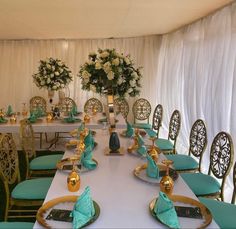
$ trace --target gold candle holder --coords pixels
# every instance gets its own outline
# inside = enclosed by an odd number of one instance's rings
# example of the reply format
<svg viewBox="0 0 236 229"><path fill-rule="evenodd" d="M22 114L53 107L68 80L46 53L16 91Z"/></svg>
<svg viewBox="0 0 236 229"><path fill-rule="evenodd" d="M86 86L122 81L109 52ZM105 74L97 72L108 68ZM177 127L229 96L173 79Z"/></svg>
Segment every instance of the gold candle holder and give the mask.
<svg viewBox="0 0 236 229"><path fill-rule="evenodd" d="M134 141L132 146L128 147L127 151L130 153L133 151L137 150L139 146L138 143L138 141L139 129L135 129L135 135L133 139Z"/></svg>
<svg viewBox="0 0 236 229"><path fill-rule="evenodd" d="M5 114L3 111L3 109L0 109L0 117L3 118L4 118Z"/></svg>
<svg viewBox="0 0 236 229"><path fill-rule="evenodd" d="M169 175L169 166L173 164L173 161L171 160L163 160L162 163L166 165L167 169L166 167L166 175L162 177L161 181L160 182L160 191L161 191L167 194L167 195L171 195L173 191L174 186L174 182L172 178Z"/></svg>
<svg viewBox="0 0 236 229"><path fill-rule="evenodd" d="M160 152L159 148L155 146L155 140L158 138L156 137L150 137L151 142L152 140L152 145L148 151L149 154L156 163L158 160L158 159Z"/></svg>
<svg viewBox="0 0 236 229"><path fill-rule="evenodd" d="M70 174L68 175L67 180L67 186L69 191L71 192L75 192L79 190L81 181L80 178L79 174L76 170L75 166L75 162L79 160L79 157L75 157L70 159L71 160L73 164L73 168Z"/></svg>
<svg viewBox="0 0 236 229"><path fill-rule="evenodd" d="M11 124L15 124L17 120L16 115L12 115L10 118L10 122Z"/></svg>
<svg viewBox="0 0 236 229"><path fill-rule="evenodd" d="M49 123L53 121L53 117L52 113L48 113L46 119L48 123Z"/></svg>
<svg viewBox="0 0 236 229"><path fill-rule="evenodd" d="M90 121L90 116L87 114L85 114L84 117L84 123L89 123Z"/></svg>
<svg viewBox="0 0 236 229"><path fill-rule="evenodd" d="M28 113L26 107L26 103L23 103L22 114L22 116L26 117Z"/></svg>
<svg viewBox="0 0 236 229"><path fill-rule="evenodd" d="M93 106L92 109L92 114L95 115L97 114L97 110L96 106Z"/></svg>

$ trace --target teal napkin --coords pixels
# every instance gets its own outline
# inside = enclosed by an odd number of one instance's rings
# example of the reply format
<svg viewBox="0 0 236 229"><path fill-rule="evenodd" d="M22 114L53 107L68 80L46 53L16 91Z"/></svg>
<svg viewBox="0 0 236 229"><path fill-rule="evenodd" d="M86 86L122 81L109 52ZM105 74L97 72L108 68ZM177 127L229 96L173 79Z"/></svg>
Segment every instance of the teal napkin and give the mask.
<svg viewBox="0 0 236 229"><path fill-rule="evenodd" d="M83 166L88 169L91 170L95 169L97 167L97 163L92 160L92 147L90 146L88 146L84 151L81 156L81 158L80 162L82 165Z"/></svg>
<svg viewBox="0 0 236 229"><path fill-rule="evenodd" d="M145 142L144 141L143 137L139 134L138 137L138 144L139 146L143 146Z"/></svg>
<svg viewBox="0 0 236 229"><path fill-rule="evenodd" d="M132 137L134 134L134 130L132 126L128 121L127 124L127 128L126 133L126 137Z"/></svg>
<svg viewBox="0 0 236 229"><path fill-rule="evenodd" d="M150 129L145 129L145 131L149 136L150 137L157 137L157 134L154 130Z"/></svg>
<svg viewBox="0 0 236 229"><path fill-rule="evenodd" d="M156 202L153 210L158 219L163 223L171 228L180 228L179 222L178 219L174 206L172 202L167 196L166 194L160 191L159 193L159 197Z"/></svg>
<svg viewBox="0 0 236 229"><path fill-rule="evenodd" d="M0 117L0 123L6 123L7 121L8 120L3 117Z"/></svg>
<svg viewBox="0 0 236 229"><path fill-rule="evenodd" d="M74 114L72 115L77 115L78 111L77 110L77 106L73 106L71 112Z"/></svg>
<svg viewBox="0 0 236 229"><path fill-rule="evenodd" d="M42 108L41 107L37 107L34 113L35 113L36 117L39 118L45 116L45 114Z"/></svg>
<svg viewBox="0 0 236 229"><path fill-rule="evenodd" d="M35 123L37 121L37 117L33 111L30 115L31 116L27 119L32 123Z"/></svg>
<svg viewBox="0 0 236 229"><path fill-rule="evenodd" d="M141 145L143 146L138 147L137 152L140 156L142 156L146 157L147 155L147 149L145 145Z"/></svg>
<svg viewBox="0 0 236 229"><path fill-rule="evenodd" d="M80 119L75 118L73 113L71 112L73 111L69 112L69 117L65 118L64 117L64 121L68 123L72 123L80 120Z"/></svg>
<svg viewBox="0 0 236 229"><path fill-rule="evenodd" d="M90 221L95 214L95 210L91 196L91 192L89 187L86 187L84 192L83 192L81 196L79 196L77 202L75 203L73 211L72 210L71 215L73 218L73 229L77 229L80 228Z"/></svg>
<svg viewBox="0 0 236 229"><path fill-rule="evenodd" d="M14 114L13 110L11 106L12 105L9 105L6 113L7 116L12 116L10 115Z"/></svg>
<svg viewBox="0 0 236 229"><path fill-rule="evenodd" d="M152 158L152 157L147 154L147 158L148 162L146 172L148 177L159 179L159 169L157 165L153 159Z"/></svg>
<svg viewBox="0 0 236 229"><path fill-rule="evenodd" d="M84 143L86 148L90 146L91 146L92 149L94 149L94 140L91 130L89 130L89 132L86 137L85 136Z"/></svg>

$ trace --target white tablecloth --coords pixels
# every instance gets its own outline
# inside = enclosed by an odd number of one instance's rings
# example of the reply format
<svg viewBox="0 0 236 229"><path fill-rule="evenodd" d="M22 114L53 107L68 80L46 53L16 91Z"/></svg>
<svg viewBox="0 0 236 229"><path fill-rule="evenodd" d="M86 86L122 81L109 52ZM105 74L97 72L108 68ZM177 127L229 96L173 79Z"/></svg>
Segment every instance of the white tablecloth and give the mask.
<svg viewBox="0 0 236 229"><path fill-rule="evenodd" d="M151 216L149 210L149 204L152 199L157 197L159 192L159 186L150 184L143 181L134 176L133 173L134 168L146 162L145 160L133 155L127 153L123 156L104 156L104 149L108 146L109 138L106 130L98 130L95 139L98 145L94 151L94 157L98 162L98 166L95 170L84 173L81 174L81 189L76 193L72 193L67 190L67 185L66 181L68 173L60 171L57 171L51 186L46 197L45 202L46 202L57 197L68 195L80 195L84 190L86 186L90 186L93 199L99 204L101 210L99 218L92 224L87 227L90 228L164 228L164 226ZM179 175L179 178L175 181L174 194L188 196L192 198L197 199ZM198 221L191 219L181 218L180 221L182 228L195 228L200 225ZM59 222L53 225L57 228L72 228L72 224ZM120 137L121 145L126 149L133 141ZM214 220L208 228L218 228ZM67 150L64 157L72 156L73 152ZM36 222L33 229L43 228Z"/></svg>

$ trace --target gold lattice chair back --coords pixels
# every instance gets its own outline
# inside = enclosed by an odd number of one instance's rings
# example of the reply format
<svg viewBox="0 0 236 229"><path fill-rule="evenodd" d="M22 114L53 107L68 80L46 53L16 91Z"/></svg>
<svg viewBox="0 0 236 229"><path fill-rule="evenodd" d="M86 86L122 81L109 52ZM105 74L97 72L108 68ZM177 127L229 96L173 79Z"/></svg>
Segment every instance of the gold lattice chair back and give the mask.
<svg viewBox="0 0 236 229"><path fill-rule="evenodd" d="M163 106L160 104L158 104L155 108L153 115L152 129L156 131L157 132L157 136L158 138L159 131L162 124L163 114Z"/></svg>
<svg viewBox="0 0 236 229"><path fill-rule="evenodd" d="M43 97L37 96L35 96L31 98L30 101L30 112L34 112L35 111L39 108L41 108L44 113L46 113L47 108L46 105L46 101Z"/></svg>
<svg viewBox="0 0 236 229"><path fill-rule="evenodd" d="M68 115L70 111L71 111L73 107L76 107L76 103L75 102L72 98L66 97L63 99L62 100L60 106L60 111L64 113L66 115Z"/></svg>
<svg viewBox="0 0 236 229"><path fill-rule="evenodd" d="M28 157L29 161L30 160L36 157L35 145L34 132L31 124L29 120L25 119L20 121L20 135L22 148L25 152Z"/></svg>
<svg viewBox="0 0 236 229"><path fill-rule="evenodd" d="M94 108L96 108L96 110L98 113L102 113L103 111L103 106L101 102L96 98L91 98L87 100L84 106L84 112L87 113L91 113Z"/></svg>
<svg viewBox="0 0 236 229"><path fill-rule="evenodd" d="M172 114L171 119L170 117L169 128L168 139L174 141L174 145L175 145L177 137L178 137L181 125L181 116L179 111L178 110L174 110L174 112Z"/></svg>
<svg viewBox="0 0 236 229"><path fill-rule="evenodd" d="M223 201L224 195L224 187L226 179L229 173L232 166L234 154L234 151L233 144L231 136L227 133L222 131L217 134L213 141L210 152L210 164L208 173L209 175L213 174L217 179L222 180L221 185L221 191L220 196Z"/></svg>
<svg viewBox="0 0 236 229"><path fill-rule="evenodd" d="M129 111L129 105L127 101L123 98L117 98L114 100L114 104L116 113L117 114L121 113L124 119L128 119L127 118Z"/></svg>
<svg viewBox="0 0 236 229"><path fill-rule="evenodd" d="M138 121L136 120L142 121L147 120L147 123L149 123L149 119L151 112L151 105L148 100L144 99L145 98L141 98L137 100L136 100L134 104L133 105L132 110L134 117L134 122Z"/></svg>

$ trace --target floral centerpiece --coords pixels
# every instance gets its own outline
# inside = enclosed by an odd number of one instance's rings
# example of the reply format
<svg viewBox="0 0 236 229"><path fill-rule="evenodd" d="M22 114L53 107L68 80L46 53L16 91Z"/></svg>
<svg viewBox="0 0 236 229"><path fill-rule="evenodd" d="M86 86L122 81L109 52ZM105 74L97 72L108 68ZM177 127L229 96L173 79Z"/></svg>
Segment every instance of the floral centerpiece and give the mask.
<svg viewBox="0 0 236 229"><path fill-rule="evenodd" d="M72 81L72 76L71 72L65 64L65 63L58 59L49 58L45 60L40 60L40 64L38 68L38 72L35 74L33 74L34 83L35 83L37 87L41 88L45 88L50 91L56 91L62 89Z"/></svg>
<svg viewBox="0 0 236 229"><path fill-rule="evenodd" d="M97 53L89 53L89 60L85 64L81 66L78 76L82 79L82 89L95 92L101 94L107 94L109 89L112 89L113 95L122 97L129 96L134 97L140 93L140 79L141 77L140 68L135 68L134 64L129 55L126 56L122 54L117 53L115 49L107 49L103 50L99 48Z"/></svg>

